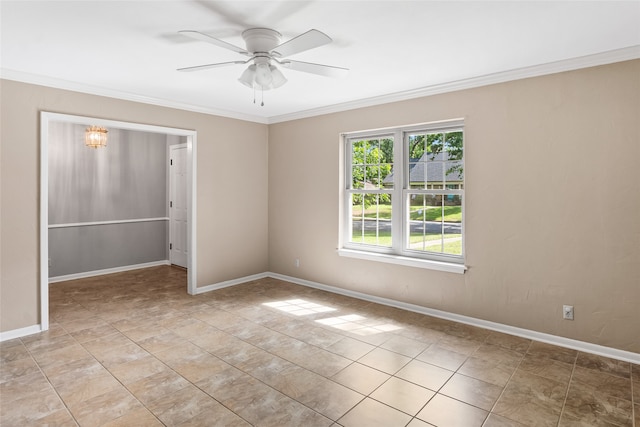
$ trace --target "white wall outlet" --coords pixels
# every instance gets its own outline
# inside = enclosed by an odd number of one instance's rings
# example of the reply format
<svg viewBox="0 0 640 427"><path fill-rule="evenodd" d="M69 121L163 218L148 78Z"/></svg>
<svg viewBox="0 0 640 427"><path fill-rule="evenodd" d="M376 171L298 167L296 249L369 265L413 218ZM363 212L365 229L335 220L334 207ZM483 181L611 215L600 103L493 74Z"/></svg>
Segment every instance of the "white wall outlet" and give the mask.
<svg viewBox="0 0 640 427"><path fill-rule="evenodd" d="M299 268L300 264L300 262L299 258L296 258L294 262L296 268Z"/></svg>
<svg viewBox="0 0 640 427"><path fill-rule="evenodd" d="M563 305L563 319L570 320L574 320L574 307L570 305Z"/></svg>

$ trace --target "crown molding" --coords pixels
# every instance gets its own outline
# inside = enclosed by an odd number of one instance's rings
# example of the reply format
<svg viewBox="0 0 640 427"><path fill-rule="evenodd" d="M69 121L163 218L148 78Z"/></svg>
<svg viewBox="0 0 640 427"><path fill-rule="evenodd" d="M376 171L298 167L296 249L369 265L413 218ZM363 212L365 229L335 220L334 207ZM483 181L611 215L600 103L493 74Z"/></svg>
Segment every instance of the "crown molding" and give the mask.
<svg viewBox="0 0 640 427"><path fill-rule="evenodd" d="M221 109L214 109L157 98L144 96L70 81L3 68L0 68L0 78L25 83L65 90L135 102L176 109L212 115L253 122L267 124L268 120L264 117L239 113Z"/></svg>
<svg viewBox="0 0 640 427"><path fill-rule="evenodd" d="M251 115L219 109L214 109L145 96L59 79L7 69L0 68L0 78L38 85L142 103L200 113L265 124L272 124L379 105L490 85L500 83L603 65L640 58L640 44L625 48L522 68L466 79L434 85L416 89L368 98L276 116L266 117Z"/></svg>
<svg viewBox="0 0 640 427"><path fill-rule="evenodd" d="M374 97L283 115L270 117L267 124L271 124L295 120L356 109L423 97L517 80L569 71L631 60L640 58L640 44L628 47L580 57L527 67L461 80L434 85L407 91Z"/></svg>

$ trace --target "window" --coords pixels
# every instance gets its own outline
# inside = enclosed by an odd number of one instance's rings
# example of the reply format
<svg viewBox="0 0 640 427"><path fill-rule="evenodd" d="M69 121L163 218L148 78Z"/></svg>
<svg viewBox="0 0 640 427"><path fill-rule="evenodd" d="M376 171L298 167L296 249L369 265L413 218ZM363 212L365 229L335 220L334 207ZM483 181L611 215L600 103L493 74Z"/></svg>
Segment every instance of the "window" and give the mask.
<svg viewBox="0 0 640 427"><path fill-rule="evenodd" d="M453 268L448 271L464 271L464 226L463 222L464 190L463 121L453 121L376 131L368 131L344 135L344 189L341 254L346 255L360 254L389 255L373 259L404 261L426 261L419 266L429 267L434 265L455 264L462 268Z"/></svg>

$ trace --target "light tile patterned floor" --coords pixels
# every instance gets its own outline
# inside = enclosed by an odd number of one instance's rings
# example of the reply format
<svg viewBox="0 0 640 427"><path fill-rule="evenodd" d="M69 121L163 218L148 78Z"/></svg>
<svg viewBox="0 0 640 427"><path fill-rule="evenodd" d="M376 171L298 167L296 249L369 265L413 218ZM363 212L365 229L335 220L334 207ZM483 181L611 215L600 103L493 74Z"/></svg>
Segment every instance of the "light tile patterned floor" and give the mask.
<svg viewBox="0 0 640 427"><path fill-rule="evenodd" d="M50 287L51 328L47 332L0 343L0 425L5 426L248 426L459 426L640 426L640 366L425 316L267 278L197 296L186 295L186 273L179 268L159 267L55 284Z"/></svg>

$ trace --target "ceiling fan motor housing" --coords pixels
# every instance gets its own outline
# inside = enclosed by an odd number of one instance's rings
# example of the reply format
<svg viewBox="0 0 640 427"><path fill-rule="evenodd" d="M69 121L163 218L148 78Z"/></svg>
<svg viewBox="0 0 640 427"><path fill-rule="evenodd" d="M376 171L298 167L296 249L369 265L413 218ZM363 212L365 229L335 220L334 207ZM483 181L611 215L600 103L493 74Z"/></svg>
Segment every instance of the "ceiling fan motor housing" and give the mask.
<svg viewBox="0 0 640 427"><path fill-rule="evenodd" d="M282 35L278 32L274 30L265 28L255 28L246 30L242 34L242 36L245 41L247 51L253 54L258 53L268 53L281 43L280 42Z"/></svg>

